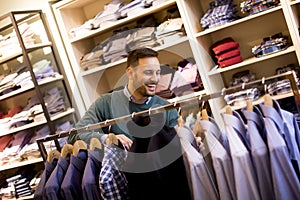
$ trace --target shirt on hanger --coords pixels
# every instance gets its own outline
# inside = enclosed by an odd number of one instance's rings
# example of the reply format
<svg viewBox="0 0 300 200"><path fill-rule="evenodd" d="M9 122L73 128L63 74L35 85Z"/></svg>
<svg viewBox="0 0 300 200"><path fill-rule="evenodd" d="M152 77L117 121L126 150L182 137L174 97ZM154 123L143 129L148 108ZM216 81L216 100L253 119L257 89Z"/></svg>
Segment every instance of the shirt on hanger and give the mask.
<svg viewBox="0 0 300 200"><path fill-rule="evenodd" d="M300 191L300 187L299 180L292 165L289 154L288 149L281 132L278 129L275 121L271 117L268 113L269 111L275 109L270 106L266 106L261 104L260 106L265 116L265 123L267 135L268 149L269 147L271 166L271 170L274 188L275 199L297 199L299 195ZM272 102L275 103L275 101Z"/></svg>
<svg viewBox="0 0 300 200"><path fill-rule="evenodd" d="M259 131L264 131L263 127L265 126L263 119L257 114L259 111L257 107L253 106L254 111L246 110L242 111L247 121L248 137L250 145L250 149L254 166L254 169L257 175L258 185L260 189L261 199L274 199L274 195L272 177L270 171L271 171L269 154L267 146L263 140Z"/></svg>
<svg viewBox="0 0 300 200"><path fill-rule="evenodd" d="M64 199L68 200L72 200L83 199L82 188L81 189L82 178L86 163L87 157L87 151L85 150L80 150L77 155L71 155L71 158L69 166L64 178L64 179L61 185L61 195Z"/></svg>
<svg viewBox="0 0 300 200"><path fill-rule="evenodd" d="M193 199L201 200L212 199L218 199L219 197L216 186L214 184L203 157L201 153L195 148L196 144L194 135L191 129L185 127L178 127L177 132L180 138L181 143L183 148L183 158L185 163L187 176L191 179L189 181L191 189L193 195Z"/></svg>
<svg viewBox="0 0 300 200"><path fill-rule="evenodd" d="M60 188L66 173L69 166L70 160L70 156L69 156L65 158L64 157L60 157L58 160L58 162L55 168L51 174L47 182L46 182L44 190L45 190L45 196L50 200L57 200L62 199L62 196L60 194Z"/></svg>
<svg viewBox="0 0 300 200"><path fill-rule="evenodd" d="M234 176L236 185L237 199L260 199L259 191L256 180L256 175L254 171L249 152L248 151L241 139L236 132L232 124L235 120L235 116L228 114L224 114L223 117L225 125L225 129L229 142L234 172Z"/></svg>
<svg viewBox="0 0 300 200"><path fill-rule="evenodd" d="M99 181L99 177L102 164L103 153L104 152L99 150L95 149L97 150L88 150L88 157L83 176L82 181L83 199L86 200L101 200L102 198L100 192Z"/></svg>
<svg viewBox="0 0 300 200"><path fill-rule="evenodd" d="M124 174L122 170L126 157L126 152L113 144L108 146L104 146L104 155L100 172L99 179L99 183L101 195L103 199L117 199L124 200L128 199L128 183Z"/></svg>
<svg viewBox="0 0 300 200"><path fill-rule="evenodd" d="M44 199L45 197L45 192L44 187L47 181L57 164L58 159L54 159L51 163L47 161L46 161L45 165L45 169L41 177L40 181L34 194L34 199L40 200L38 199Z"/></svg>
<svg viewBox="0 0 300 200"><path fill-rule="evenodd" d="M216 136L220 137L221 133L216 125L208 120L199 120L198 122L202 128L204 133L205 137L204 143L207 143L208 149L204 151L209 151L211 154L212 160L217 182L219 194L220 194L220 199L237 199L236 195L234 178L233 167L232 161L230 155L224 147L219 141Z"/></svg>

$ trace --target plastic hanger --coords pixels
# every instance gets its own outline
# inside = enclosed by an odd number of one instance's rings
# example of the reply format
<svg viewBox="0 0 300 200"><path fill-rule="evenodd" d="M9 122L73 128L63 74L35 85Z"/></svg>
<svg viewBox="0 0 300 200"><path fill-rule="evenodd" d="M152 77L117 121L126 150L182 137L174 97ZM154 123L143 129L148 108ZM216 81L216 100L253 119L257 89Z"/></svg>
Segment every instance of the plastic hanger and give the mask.
<svg viewBox="0 0 300 200"><path fill-rule="evenodd" d="M73 150L73 145L69 144L65 144L62 148L61 153L61 157L65 158L70 154L72 154Z"/></svg>
<svg viewBox="0 0 300 200"><path fill-rule="evenodd" d="M87 146L85 142L82 140L78 140L74 143L73 148L73 152L72 154L76 156L77 156L80 150L87 150Z"/></svg>
<svg viewBox="0 0 300 200"><path fill-rule="evenodd" d="M60 153L56 148L55 150L51 150L48 154L47 157L47 161L50 163L52 163L54 159L58 159L60 157Z"/></svg>
<svg viewBox="0 0 300 200"><path fill-rule="evenodd" d="M251 99L247 99L246 102L246 109L249 111L253 111L253 107L252 100Z"/></svg>
<svg viewBox="0 0 300 200"><path fill-rule="evenodd" d="M269 95L271 94L265 94L264 97L264 105L273 107L273 101L271 96Z"/></svg>
<svg viewBox="0 0 300 200"><path fill-rule="evenodd" d="M100 150L102 149L102 145L98 138L92 138L90 142L90 150L94 151L96 148Z"/></svg>

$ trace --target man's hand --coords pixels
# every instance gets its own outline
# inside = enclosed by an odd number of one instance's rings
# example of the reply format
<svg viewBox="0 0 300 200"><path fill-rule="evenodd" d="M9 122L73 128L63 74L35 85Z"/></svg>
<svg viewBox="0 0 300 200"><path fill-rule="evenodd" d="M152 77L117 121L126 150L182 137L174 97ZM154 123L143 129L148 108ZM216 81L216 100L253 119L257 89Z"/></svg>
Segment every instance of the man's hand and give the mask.
<svg viewBox="0 0 300 200"><path fill-rule="evenodd" d="M122 134L118 134L117 136L116 134L116 138L124 145L127 150L129 150L133 142L131 139L129 139L126 135Z"/></svg>

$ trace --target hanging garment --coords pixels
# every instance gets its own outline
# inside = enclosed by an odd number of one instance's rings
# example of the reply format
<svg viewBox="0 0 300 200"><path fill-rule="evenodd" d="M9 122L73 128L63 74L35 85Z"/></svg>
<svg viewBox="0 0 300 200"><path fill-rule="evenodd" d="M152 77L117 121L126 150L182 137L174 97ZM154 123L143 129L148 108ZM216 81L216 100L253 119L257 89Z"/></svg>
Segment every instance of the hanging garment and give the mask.
<svg viewBox="0 0 300 200"><path fill-rule="evenodd" d="M273 107L261 105L262 110L265 117L267 117L271 119L275 122L277 129L284 139L287 147L288 148L289 156L292 162L297 175L299 180L300 180L300 174L299 170L300 166L300 131L295 119L294 114L280 108L280 106L278 102L274 100L273 103Z"/></svg>
<svg viewBox="0 0 300 200"><path fill-rule="evenodd" d="M205 149L205 152L210 152L212 158L213 166L217 183L218 189L220 195L220 199L224 200L227 199L237 199L236 195L234 177L233 166L231 158L229 152L225 148L219 141L223 136L216 124L208 120L199 120L198 122L202 130L205 137L204 143L207 143L208 149Z"/></svg>
<svg viewBox="0 0 300 200"><path fill-rule="evenodd" d="M123 166L126 158L126 151L117 146L116 147L113 143L112 145L105 145L104 148L104 156L102 162L102 166L100 172L99 179L99 183L101 195L104 200L113 199L123 200L127 200L128 198L128 184L125 176L122 170L123 170Z"/></svg>
<svg viewBox="0 0 300 200"><path fill-rule="evenodd" d="M195 140L194 134L193 134L192 130L185 126L177 128L177 134L179 135L183 150L183 157L185 165L187 176L189 179L189 184L191 188L192 194L193 199L202 200L211 199L211 200L215 199L219 199L219 195L216 187L213 181L209 171L202 155L199 151L200 151Z"/></svg>
<svg viewBox="0 0 300 200"><path fill-rule="evenodd" d="M61 195L64 199L68 200L72 200L83 199L82 188L81 189L82 177L84 172L85 164L86 166L87 155L87 151L85 150L79 150L78 154L76 155L71 155L71 157L70 164L66 173L63 181L61 185Z"/></svg>
<svg viewBox="0 0 300 200"><path fill-rule="evenodd" d="M234 171L234 175L236 186L237 199L260 199L259 191L256 180L256 175L254 171L249 152L248 151L238 134L234 128L234 122L237 121L236 116L228 114L223 114L223 118L225 125L225 129L229 142Z"/></svg>
<svg viewBox="0 0 300 200"><path fill-rule="evenodd" d="M283 122L281 118L278 118L280 115L276 112L275 107L279 108L278 107L277 102L273 100L274 107L268 106L261 104L260 106L265 117L265 123L267 135L267 139L270 156L271 166L271 170L274 188L275 198L278 199L298 199L300 192L300 186L298 177L292 164L289 150L288 145L286 142L289 137L288 131L282 131L284 126L278 127L278 124L283 126ZM277 116L274 119L274 115Z"/></svg>
<svg viewBox="0 0 300 200"><path fill-rule="evenodd" d="M82 181L83 199L86 200L101 200L102 198L100 192L99 181L99 177L102 164L103 155L103 151L101 151L96 149L94 150L88 150L88 157L83 176Z"/></svg>
<svg viewBox="0 0 300 200"><path fill-rule="evenodd" d="M45 191L45 195L48 200L58 200L63 199L60 192L61 184L63 182L64 178L69 166L70 160L70 156L65 157L67 158L61 157L59 158L56 166L45 185L44 189Z"/></svg>
<svg viewBox="0 0 300 200"><path fill-rule="evenodd" d="M126 161L126 176L128 181L129 195L130 199L146 199L150 200L155 199L159 200L170 199L183 199L187 200L191 199L191 195L182 154L181 144L175 129L164 125L164 121L160 120L164 114L160 113L149 118L137 117L132 121L128 122L127 127L131 134L136 136L135 137Z"/></svg>
<svg viewBox="0 0 300 200"><path fill-rule="evenodd" d="M254 165L254 169L257 175L258 185L260 189L261 199L274 199L274 195L272 179L271 173L270 160L269 155L268 148L261 136L265 134L265 133L260 134L260 132L264 132L265 125L263 120L261 116L260 112L256 106L252 106L254 111L246 110L245 109L242 111L247 121L247 137L249 141L250 146L250 150L252 157L252 161Z"/></svg>
<svg viewBox="0 0 300 200"><path fill-rule="evenodd" d="M43 199L45 199L45 192L44 187L50 176L57 164L58 159L55 159L51 162L46 161L45 165L45 169L41 177L40 181L34 194L34 199L38 200Z"/></svg>

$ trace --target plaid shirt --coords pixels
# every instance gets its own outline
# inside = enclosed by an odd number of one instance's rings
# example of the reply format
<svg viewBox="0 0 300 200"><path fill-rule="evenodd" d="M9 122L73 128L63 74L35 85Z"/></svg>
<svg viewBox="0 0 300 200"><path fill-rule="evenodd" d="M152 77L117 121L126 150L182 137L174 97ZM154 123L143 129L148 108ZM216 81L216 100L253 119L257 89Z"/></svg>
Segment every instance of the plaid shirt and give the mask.
<svg viewBox="0 0 300 200"><path fill-rule="evenodd" d="M117 147L112 145L113 146L105 146L104 151L104 157L102 163L102 167L100 172L99 183L101 194L104 200L125 200L129 199L128 194L128 188L127 184L128 184L125 176L123 172L121 171L123 167L124 161L125 163L127 153L123 150Z"/></svg>
<svg viewBox="0 0 300 200"><path fill-rule="evenodd" d="M276 6L281 2L278 0L247 0L240 3L241 10L243 13L247 13L254 14L268 9L272 7Z"/></svg>
<svg viewBox="0 0 300 200"><path fill-rule="evenodd" d="M263 42L259 45L253 47L252 49L252 53L257 57L258 57L279 51L286 49L288 45L288 41L286 37L281 37L279 38L271 39L265 42Z"/></svg>
<svg viewBox="0 0 300 200"><path fill-rule="evenodd" d="M204 29L219 26L235 20L236 18L237 20L236 11L237 13L236 5L232 4L232 0L227 0L223 1L219 0L215 0L217 1L210 2L210 8L204 15L200 20L200 22L202 26Z"/></svg>

